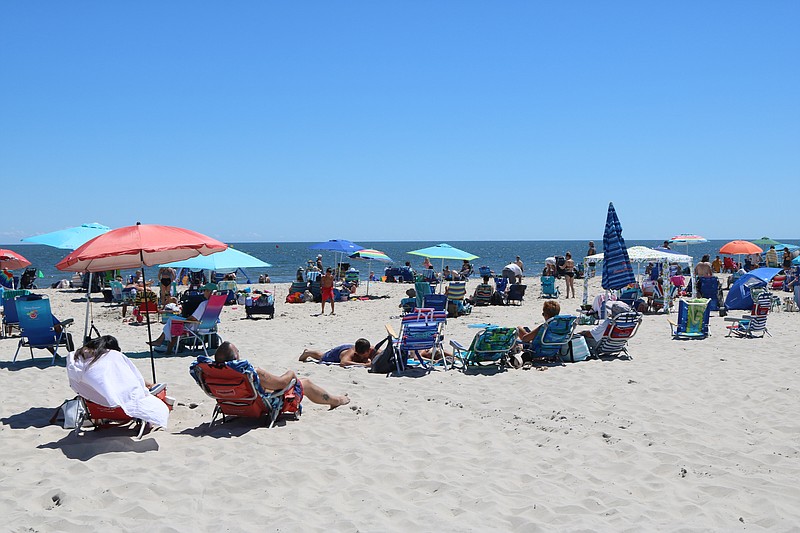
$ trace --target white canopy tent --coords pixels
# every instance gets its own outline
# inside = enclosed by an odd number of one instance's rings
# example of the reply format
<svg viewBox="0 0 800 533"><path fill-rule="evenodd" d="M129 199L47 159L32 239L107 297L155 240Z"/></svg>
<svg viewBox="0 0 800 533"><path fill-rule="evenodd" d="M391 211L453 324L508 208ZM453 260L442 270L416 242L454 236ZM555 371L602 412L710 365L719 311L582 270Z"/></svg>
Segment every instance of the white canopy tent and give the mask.
<svg viewBox="0 0 800 533"><path fill-rule="evenodd" d="M627 249L628 255L631 262L639 264L651 262L656 263L660 263L666 267L671 263L689 264L693 289L696 286L695 281L693 263L693 258L688 255L668 252L657 250L642 246L634 246ZM588 263L591 262L599 263L603 260L604 254L600 253L584 257L584 273L588 272ZM584 275L584 284L583 303L587 305L588 299L588 276ZM668 276L664 276L667 284L666 288L667 294L671 289L671 282ZM664 268L661 272L666 272L668 268Z"/></svg>

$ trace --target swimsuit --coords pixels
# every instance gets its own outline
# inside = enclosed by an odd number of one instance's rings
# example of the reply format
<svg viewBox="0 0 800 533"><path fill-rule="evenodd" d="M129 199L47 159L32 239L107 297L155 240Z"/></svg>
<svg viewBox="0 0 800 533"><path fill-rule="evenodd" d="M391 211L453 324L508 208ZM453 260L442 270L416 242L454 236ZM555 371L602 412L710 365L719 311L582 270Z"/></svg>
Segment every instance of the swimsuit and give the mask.
<svg viewBox="0 0 800 533"><path fill-rule="evenodd" d="M345 344L336 347L326 352L323 356L321 360L322 363L340 363L341 353L346 350L355 348L353 344Z"/></svg>
<svg viewBox="0 0 800 533"><path fill-rule="evenodd" d="M322 301L334 301L334 292L333 287L324 287L322 288L321 297Z"/></svg>
<svg viewBox="0 0 800 533"><path fill-rule="evenodd" d="M166 288L167 286L168 288L171 284L171 278L166 277L162 277L160 281L161 285Z"/></svg>

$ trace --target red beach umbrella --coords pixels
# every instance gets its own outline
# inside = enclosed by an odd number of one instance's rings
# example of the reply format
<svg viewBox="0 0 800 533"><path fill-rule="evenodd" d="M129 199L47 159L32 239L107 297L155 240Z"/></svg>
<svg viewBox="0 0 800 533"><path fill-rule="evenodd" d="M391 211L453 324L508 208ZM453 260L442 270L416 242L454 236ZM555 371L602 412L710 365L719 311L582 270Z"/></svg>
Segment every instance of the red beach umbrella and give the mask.
<svg viewBox="0 0 800 533"><path fill-rule="evenodd" d="M137 224L137 225L114 229L87 242L69 254L56 265L59 270L77 272L100 272L109 270L138 268L183 260L200 255L206 255L227 249L227 245L215 239L187 229L158 225Z"/></svg>
<svg viewBox="0 0 800 533"><path fill-rule="evenodd" d="M720 254L733 255L761 253L763 250L758 246L748 241L734 240L724 245L720 250Z"/></svg>
<svg viewBox="0 0 800 533"><path fill-rule="evenodd" d="M59 270L77 272L99 272L120 269L142 268L142 280L146 279L143 267L183 260L200 255L207 255L227 249L227 244L191 230L169 226L141 224L114 229L87 242L69 254L56 265ZM149 313L145 313L148 331L148 339L152 341L150 326ZM153 378L155 382L155 371L153 351L151 345L150 350ZM87 333L88 331L88 310L87 306Z"/></svg>
<svg viewBox="0 0 800 533"><path fill-rule="evenodd" d="M32 264L20 254L7 249L0 249L0 268L5 269L12 270L24 268Z"/></svg>

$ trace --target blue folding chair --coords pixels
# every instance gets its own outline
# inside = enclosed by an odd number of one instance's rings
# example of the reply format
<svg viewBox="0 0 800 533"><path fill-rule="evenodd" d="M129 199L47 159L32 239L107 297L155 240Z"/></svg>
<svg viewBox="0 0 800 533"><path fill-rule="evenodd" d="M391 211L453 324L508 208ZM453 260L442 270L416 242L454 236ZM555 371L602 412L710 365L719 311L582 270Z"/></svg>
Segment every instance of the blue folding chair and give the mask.
<svg viewBox="0 0 800 533"><path fill-rule="evenodd" d="M3 334L10 336L12 331L14 328L19 329L19 320L16 305L16 299L21 296L26 296L30 294L30 290L11 290L5 289L2 294L2 303L4 312L3 317Z"/></svg>
<svg viewBox="0 0 800 533"><path fill-rule="evenodd" d="M555 276L541 276L541 289L543 298L559 298L559 290L555 284Z"/></svg>
<svg viewBox="0 0 800 533"><path fill-rule="evenodd" d="M718 300L719 290L719 280L715 277L701 277L696 279L697 286L696 297L709 298L709 311L719 311L719 298Z"/></svg>
<svg viewBox="0 0 800 533"><path fill-rule="evenodd" d="M672 331L673 338L678 339L705 339L709 334L709 324L711 307L708 299L702 298L689 300L683 299L679 300L677 323L669 321Z"/></svg>
<svg viewBox="0 0 800 533"><path fill-rule="evenodd" d="M432 308L438 311L446 311L447 303L447 299L448 299L446 294L426 294L423 299L423 307L428 308Z"/></svg>
<svg viewBox="0 0 800 533"><path fill-rule="evenodd" d="M526 359L526 355L533 360L537 359L552 362L559 361L559 354L562 347L567 346L571 340L577 324L577 317L570 315L558 315L546 321L540 328L536 337L527 345L523 344L523 360Z"/></svg>
<svg viewBox="0 0 800 533"><path fill-rule="evenodd" d="M464 373L472 366L479 367L488 364L499 366L499 370L504 370L508 365L508 357L516 342L517 332L516 328L508 328L489 325L482 331L476 334L468 349L463 346L455 340L451 340L450 343L454 350L454 354L461 362Z"/></svg>
<svg viewBox="0 0 800 533"><path fill-rule="evenodd" d="M52 365L58 355L58 347L63 345L69 349L69 337L63 328L72 323L72 319L66 320L60 323L55 320L52 314L49 300L45 297L31 295L18 297L16 301L16 310L18 314L21 338L14 356L12 363L16 362L19 351L24 345L30 348L32 360L34 358L33 349L53 349ZM61 326L57 332L55 326Z"/></svg>

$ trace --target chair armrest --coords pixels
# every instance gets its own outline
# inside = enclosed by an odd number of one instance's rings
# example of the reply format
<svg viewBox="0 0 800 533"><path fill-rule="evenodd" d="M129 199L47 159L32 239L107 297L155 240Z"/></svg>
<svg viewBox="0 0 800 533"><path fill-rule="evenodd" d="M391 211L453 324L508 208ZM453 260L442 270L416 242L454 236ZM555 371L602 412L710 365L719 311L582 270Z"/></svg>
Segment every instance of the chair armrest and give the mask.
<svg viewBox="0 0 800 533"><path fill-rule="evenodd" d="M394 331L392 326L390 325L392 324L386 324L385 327L387 332L392 338L396 339L398 338L398 334Z"/></svg>
<svg viewBox="0 0 800 533"><path fill-rule="evenodd" d="M669 319L667 319L668 322L671 326L676 327L678 326L678 324Z"/></svg>
<svg viewBox="0 0 800 533"><path fill-rule="evenodd" d="M267 393L266 396L271 397L276 397L281 396L294 387L298 379L293 378L287 386L282 389L278 391L272 391Z"/></svg>
<svg viewBox="0 0 800 533"><path fill-rule="evenodd" d="M65 327L69 326L74 323L74 319L72 318L68 318L58 323L63 327Z"/></svg>
<svg viewBox="0 0 800 533"><path fill-rule="evenodd" d="M724 317L724 321L729 322L738 322L742 320L744 318L728 317Z"/></svg>
<svg viewBox="0 0 800 533"><path fill-rule="evenodd" d="M450 339L450 343L451 347L460 352L462 351L466 351L466 350L460 343L455 340Z"/></svg>

